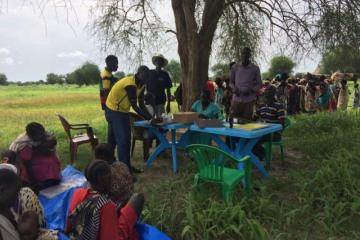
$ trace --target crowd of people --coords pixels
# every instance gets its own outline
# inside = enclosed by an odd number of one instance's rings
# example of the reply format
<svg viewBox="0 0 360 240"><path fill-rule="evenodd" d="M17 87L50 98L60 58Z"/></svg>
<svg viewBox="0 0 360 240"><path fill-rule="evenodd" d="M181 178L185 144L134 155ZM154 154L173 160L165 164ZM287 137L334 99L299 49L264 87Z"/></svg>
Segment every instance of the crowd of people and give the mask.
<svg viewBox="0 0 360 240"><path fill-rule="evenodd" d="M252 120L257 109L262 107L265 102L265 90L269 87L275 87L275 100L282 104L287 115L292 115L300 113L312 113L326 111L347 110L349 104L351 92L348 85L349 80L354 82L354 95L352 105L354 109L360 108L360 101L359 86L357 82L357 76L353 73L350 77L336 73L331 76L307 74L302 78L295 78L290 76L286 73L280 73L272 79L261 80L259 68L251 63L246 63L247 60L243 60L240 64L234 62L230 64L229 74L222 77L218 77L213 81L209 80L205 87L209 91L215 96L214 101L221 110L220 117L228 119L232 117ZM215 88L209 87L209 82L214 82ZM246 52L242 56L246 57Z"/></svg>
<svg viewBox="0 0 360 240"><path fill-rule="evenodd" d="M152 58L155 68L151 70L146 66L140 66L135 74L118 80L112 75L118 68L118 58L110 54L105 60L106 66L100 75L100 101L108 125L107 143L96 146L93 159L83 171L89 186L76 189L71 199L64 233L46 229L47 225L44 218L44 210L37 196L41 190L57 185L61 179L61 165L56 153L57 141L55 135L36 122L29 123L21 134L11 143L8 151L3 152L0 165L0 240L21 240L26 239L35 240L58 239L59 234L66 234L72 239L138 239L135 225L144 205L144 194L133 192L136 179L134 173L142 172L131 164L130 148L131 144L130 108L144 119L160 119L164 113L170 113L171 91L172 85L170 75L164 69L168 61L161 54ZM230 63L229 74L225 77L207 81L198 100L193 103L191 111L199 113L199 118L214 119L225 119L230 122L230 128L235 122L254 121L283 124L286 116L302 112L313 113L321 111L347 110L350 92L346 79L336 80L322 76L306 75L304 79L294 79L282 72L272 80L268 79L262 81L259 67L251 61L251 49L245 47L241 53L241 61ZM204 134L194 133L190 137L190 143L211 144L211 139ZM265 154L262 145L270 136L264 136L253 149L258 158L263 159ZM353 107L357 109L360 105L360 92L355 81ZM183 104L181 84L175 92L175 98L179 105ZM281 133L271 136L276 140L281 140ZM233 139L228 139L230 146ZM115 148L117 153L115 158Z"/></svg>
<svg viewBox="0 0 360 240"><path fill-rule="evenodd" d="M38 198L39 191L46 188L59 184L61 177L60 163L56 153L56 137L45 129L40 123L32 122L27 125L24 133L18 136L10 146L10 150L2 152L0 167L0 240L55 240L63 236L68 236L72 239L138 239L135 225L144 205L144 194L134 193L134 178L126 164L115 160L113 149L110 144L99 144L94 151L94 160L89 163L84 172L89 187L77 188L72 195L69 210L67 214L68 217L65 232L47 229L47 224L44 217L44 210Z"/></svg>

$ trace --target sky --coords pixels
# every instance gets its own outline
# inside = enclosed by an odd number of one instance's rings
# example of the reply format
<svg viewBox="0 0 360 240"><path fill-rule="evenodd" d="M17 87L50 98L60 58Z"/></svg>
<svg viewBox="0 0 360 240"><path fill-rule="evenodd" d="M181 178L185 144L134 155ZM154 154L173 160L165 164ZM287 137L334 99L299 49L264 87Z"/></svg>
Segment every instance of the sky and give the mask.
<svg viewBox="0 0 360 240"><path fill-rule="evenodd" d="M90 19L89 8L92 0L71 0L72 2L74 11L63 7L63 0L44 1L36 0L0 0L0 73L5 73L9 81L32 81L45 80L47 73L65 74L71 72L87 60L98 64L100 68L104 68L104 58L113 52L104 52L100 50L99 43L95 38L91 36L88 30L87 25ZM171 9L170 0L165 0L162 4L157 7L157 11L164 22L170 27L174 27L174 20ZM298 63L295 72L313 72L317 65L319 57L315 55L314 59L308 58ZM166 48L162 48L160 53L169 59L178 59L176 40L174 38ZM259 64L262 71L266 71L269 67L268 62L272 56L278 54L276 48L265 46L266 49L273 49L265 53L266 57L259 59ZM126 72L133 72L136 67L126 59L122 58L118 52L119 60L119 70ZM149 59L144 59L144 63L153 67ZM39 5L42 2L54 3L56 5ZM211 64L216 63L216 59L212 58Z"/></svg>

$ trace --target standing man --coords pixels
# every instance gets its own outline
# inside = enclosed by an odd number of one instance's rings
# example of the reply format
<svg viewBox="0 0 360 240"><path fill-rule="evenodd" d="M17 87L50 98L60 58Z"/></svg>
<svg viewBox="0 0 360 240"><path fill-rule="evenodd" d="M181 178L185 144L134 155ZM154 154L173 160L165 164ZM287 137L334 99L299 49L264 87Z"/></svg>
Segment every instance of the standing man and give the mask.
<svg viewBox="0 0 360 240"><path fill-rule="evenodd" d="M251 48L246 47L241 50L241 62L234 65L231 70L230 79L230 85L234 94L233 96L230 117L240 118L248 120L251 120L253 115L254 105L256 99L256 95L257 91L261 88L262 84L259 67L254 64L250 61L251 55Z"/></svg>
<svg viewBox="0 0 360 240"><path fill-rule="evenodd" d="M100 92L100 98L102 109L105 110L106 102L109 93L114 84L119 80L115 78L112 73L117 71L118 67L118 60L116 56L112 55L108 55L105 60L106 65L105 69L100 72L100 75L101 79L99 84Z"/></svg>
<svg viewBox="0 0 360 240"><path fill-rule="evenodd" d="M156 68L155 70L151 70L149 82L146 84L147 92L153 95L155 99L155 114L156 118L160 118L163 113L165 113L165 104L167 101L166 112L170 113L171 92L172 82L168 73L162 69L168 64L168 60L164 56L160 54L160 55L152 57L152 61ZM166 89L166 94L165 92Z"/></svg>
<svg viewBox="0 0 360 240"><path fill-rule="evenodd" d="M146 66L140 66L135 75L126 77L117 82L110 91L106 103L106 113L108 124L108 142L114 149L117 145L117 152L118 160L124 162L132 172L137 173L141 172L141 171L131 166L130 161L131 133L130 119L129 112L131 107L141 116L145 119L150 120L151 116L147 111L144 102L144 91L149 75L149 68Z"/></svg>

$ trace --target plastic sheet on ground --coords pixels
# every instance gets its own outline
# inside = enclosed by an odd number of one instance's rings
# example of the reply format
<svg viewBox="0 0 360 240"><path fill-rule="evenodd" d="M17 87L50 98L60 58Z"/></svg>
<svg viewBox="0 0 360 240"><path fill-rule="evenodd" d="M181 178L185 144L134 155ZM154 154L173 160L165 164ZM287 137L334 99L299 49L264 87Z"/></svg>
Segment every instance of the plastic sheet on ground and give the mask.
<svg viewBox="0 0 360 240"><path fill-rule="evenodd" d="M44 208L45 215L45 219L47 223L49 229L54 229L63 232L66 226L66 217L68 210L71 198L75 189L79 187L84 187L86 184L86 179L83 174L83 173L72 167L73 166L68 165L62 172L62 179L60 184L56 186L48 188L40 192L39 199L42 204ZM168 236L156 228L150 225L142 223L138 223L136 226L139 236L139 240L171 240ZM67 240L68 238L62 234L59 238L61 240Z"/></svg>

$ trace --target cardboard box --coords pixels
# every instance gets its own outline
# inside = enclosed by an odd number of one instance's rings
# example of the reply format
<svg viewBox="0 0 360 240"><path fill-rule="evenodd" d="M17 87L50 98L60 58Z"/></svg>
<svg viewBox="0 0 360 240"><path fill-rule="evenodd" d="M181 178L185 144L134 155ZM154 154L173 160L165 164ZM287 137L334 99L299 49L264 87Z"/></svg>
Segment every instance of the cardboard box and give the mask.
<svg viewBox="0 0 360 240"><path fill-rule="evenodd" d="M194 123L195 120L199 119L199 114L194 112L178 112L173 114L173 121L179 123Z"/></svg>
<svg viewBox="0 0 360 240"><path fill-rule="evenodd" d="M195 122L198 127L201 128L220 128L224 127L223 122L221 120L217 119L197 119Z"/></svg>

